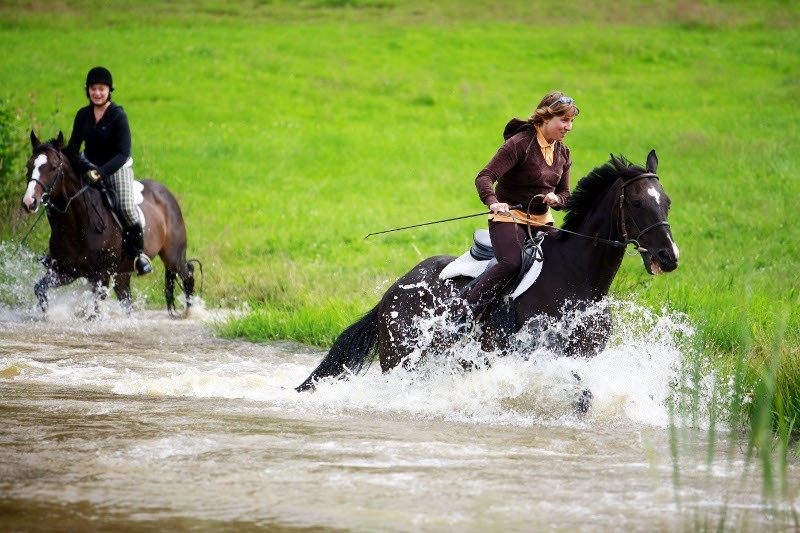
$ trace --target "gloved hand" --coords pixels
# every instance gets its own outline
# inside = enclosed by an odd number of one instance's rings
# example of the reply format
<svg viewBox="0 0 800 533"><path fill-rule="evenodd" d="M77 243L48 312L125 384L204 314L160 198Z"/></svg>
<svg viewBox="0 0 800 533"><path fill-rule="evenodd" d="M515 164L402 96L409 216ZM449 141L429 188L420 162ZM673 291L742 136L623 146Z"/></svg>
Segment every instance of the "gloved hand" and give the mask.
<svg viewBox="0 0 800 533"><path fill-rule="evenodd" d="M89 184L94 185L98 183L102 178L101 174L96 169L92 169L85 172L84 176L86 180Z"/></svg>

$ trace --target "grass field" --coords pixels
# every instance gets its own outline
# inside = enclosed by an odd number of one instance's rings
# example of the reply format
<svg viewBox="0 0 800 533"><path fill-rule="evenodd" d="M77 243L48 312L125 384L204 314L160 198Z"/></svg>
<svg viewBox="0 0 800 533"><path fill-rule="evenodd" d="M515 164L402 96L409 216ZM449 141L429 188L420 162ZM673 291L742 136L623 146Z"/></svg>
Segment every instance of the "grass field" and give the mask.
<svg viewBox="0 0 800 533"><path fill-rule="evenodd" d="M75 110L86 103L82 87L86 71L97 64L108 66L115 76L114 99L125 107L132 124L136 176L160 179L178 195L189 227L190 255L204 262L206 305L232 307L247 303L253 313L224 327L224 333L256 339L289 338L324 346L355 317L372 307L388 284L426 256L464 251L480 218L365 239L368 232L482 211L472 180L500 145L503 125L512 116L527 117L543 93L557 88L574 97L582 111L567 141L573 155L573 182L619 152L640 165L651 148L658 150L662 183L674 202L669 220L682 254L677 272L650 278L638 259L626 259L613 287L613 295L685 313L698 325L706 357L721 367L743 365L753 391L766 369L775 382L769 411L788 424L800 411L800 295L798 291L800 184L799 175L800 9L792 2L511 2L346 1L154 2L114 1L100 11L87 1L0 3L0 99L17 111L22 145L31 126L45 139L70 130ZM137 294L160 306L160 276L135 282ZM45 249L47 232L43 223L30 241L35 249ZM11 217L1 229L11 239L24 230Z"/></svg>

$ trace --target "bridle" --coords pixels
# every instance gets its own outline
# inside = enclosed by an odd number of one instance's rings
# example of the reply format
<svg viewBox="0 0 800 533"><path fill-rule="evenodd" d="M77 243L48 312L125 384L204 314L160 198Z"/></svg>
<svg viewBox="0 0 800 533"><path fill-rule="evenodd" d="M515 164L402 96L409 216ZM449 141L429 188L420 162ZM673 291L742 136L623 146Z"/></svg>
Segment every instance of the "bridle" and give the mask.
<svg viewBox="0 0 800 533"><path fill-rule="evenodd" d="M620 217L619 224L622 237L622 241L583 234L561 228L550 227L545 234L561 232L593 240L595 244L600 243L619 248L627 248L628 245L633 245L636 251L643 253L649 253L648 250L640 245L639 240L641 236L657 227L664 226L670 226L667 220L657 222L641 230L637 227L638 232L635 238L629 238L628 235L624 209L625 201L625 190L627 186L641 179L655 178L657 181L659 178L657 174L649 172L644 172L625 181L623 180L620 186L620 206L619 213ZM511 218L518 219L528 226L529 239L533 240L530 223L510 213Z"/></svg>
<svg viewBox="0 0 800 533"><path fill-rule="evenodd" d="M647 253L648 251L640 245L639 240L643 235L653 229L662 226L670 227L669 223L665 220L657 222L648 226L643 229L639 229L634 220L633 222L635 229L639 231L635 238L629 239L625 219L624 207L625 203L625 191L627 186L641 179L654 178L658 180L659 178L657 174L649 172L645 172L634 177L626 181L623 181L620 187L620 212L620 230L624 243L624 247L632 243L637 251Z"/></svg>
<svg viewBox="0 0 800 533"><path fill-rule="evenodd" d="M30 177L28 183L34 182L43 189L43 193L40 200L43 206L48 210L52 209L57 211L62 214L66 214L73 200L85 192L89 187L89 185L85 185L74 194L69 197L64 208L59 208L50 201L52 192L59 180L63 178L64 174L63 169L63 157L61 151L51 146L46 146L44 152L53 152L58 159L58 165L56 175L51 184L47 186L37 178Z"/></svg>
<svg viewBox="0 0 800 533"><path fill-rule="evenodd" d="M47 186L37 178L31 177L28 181L28 183L34 182L42 188L43 193L40 200L45 207L49 207L49 202L50 196L59 179L63 177L63 160L60 151L46 145L44 152L51 152L55 153L58 159L58 164L56 176L50 185Z"/></svg>

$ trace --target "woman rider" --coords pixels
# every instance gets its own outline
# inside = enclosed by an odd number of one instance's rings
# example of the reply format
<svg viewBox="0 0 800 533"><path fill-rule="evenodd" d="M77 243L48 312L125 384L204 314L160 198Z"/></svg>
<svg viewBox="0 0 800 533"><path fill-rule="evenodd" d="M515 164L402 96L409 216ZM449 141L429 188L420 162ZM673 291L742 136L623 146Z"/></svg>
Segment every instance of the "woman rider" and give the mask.
<svg viewBox="0 0 800 533"><path fill-rule="evenodd" d="M135 257L134 266L139 275L150 273L153 269L150 260L144 252L143 228L134 202L133 185L134 178L131 155L131 137L128 119L122 107L111 101L110 94L114 90L112 76L108 69L98 66L88 72L86 80L86 93L90 103L78 111L74 120L72 133L66 149L69 154L78 155L82 143L86 143L84 151L78 160L85 168L78 169L88 181L93 183L101 180L116 194L118 210L122 224L125 245Z"/></svg>
<svg viewBox="0 0 800 533"><path fill-rule="evenodd" d="M554 224L550 208L560 210L569 198L571 157L569 150L563 141L579 112L573 99L555 90L545 95L528 121L513 118L507 125L504 132L505 142L477 177L475 182L480 198L490 209L488 226L497 263L468 291L454 321L460 332L466 329L469 313L474 316L483 311L519 272L522 264L522 246L528 236L528 225L534 233L537 227ZM511 210L510 205L521 205L525 210Z"/></svg>

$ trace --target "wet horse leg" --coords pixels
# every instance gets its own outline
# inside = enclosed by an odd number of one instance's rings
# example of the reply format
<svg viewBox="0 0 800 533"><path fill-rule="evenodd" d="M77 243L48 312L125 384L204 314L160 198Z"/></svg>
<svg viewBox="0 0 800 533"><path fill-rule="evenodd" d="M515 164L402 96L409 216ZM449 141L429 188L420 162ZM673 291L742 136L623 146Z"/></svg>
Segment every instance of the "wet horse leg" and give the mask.
<svg viewBox="0 0 800 533"><path fill-rule="evenodd" d="M54 269L48 269L45 274L34 286L34 292L37 297L38 303L46 318L49 305L47 295L47 291L51 288L56 288L73 282L76 278L75 276L57 273Z"/></svg>
<svg viewBox="0 0 800 533"><path fill-rule="evenodd" d="M87 317L88 320L94 320L99 316L100 310L99 301L104 301L108 295L110 283L110 275L106 275L100 278L94 278L89 280L93 287L92 292L93 298L90 311Z"/></svg>
<svg viewBox="0 0 800 533"><path fill-rule="evenodd" d="M174 312L175 308L174 288L177 274L168 268L165 268L165 275L164 294L168 312L171 317L175 316Z"/></svg>
<svg viewBox="0 0 800 533"><path fill-rule="evenodd" d="M190 310L193 304L194 284L194 265L187 262L175 270L167 266L165 272L165 280L164 293L168 311L171 316L178 316L174 313L175 305L174 290L176 279L180 277L185 299L186 308L184 312L185 317L190 314Z"/></svg>
<svg viewBox="0 0 800 533"><path fill-rule="evenodd" d="M114 281L114 291L118 300L119 301L125 315L130 317L133 303L130 288L130 282L131 274L126 272L117 274Z"/></svg>

